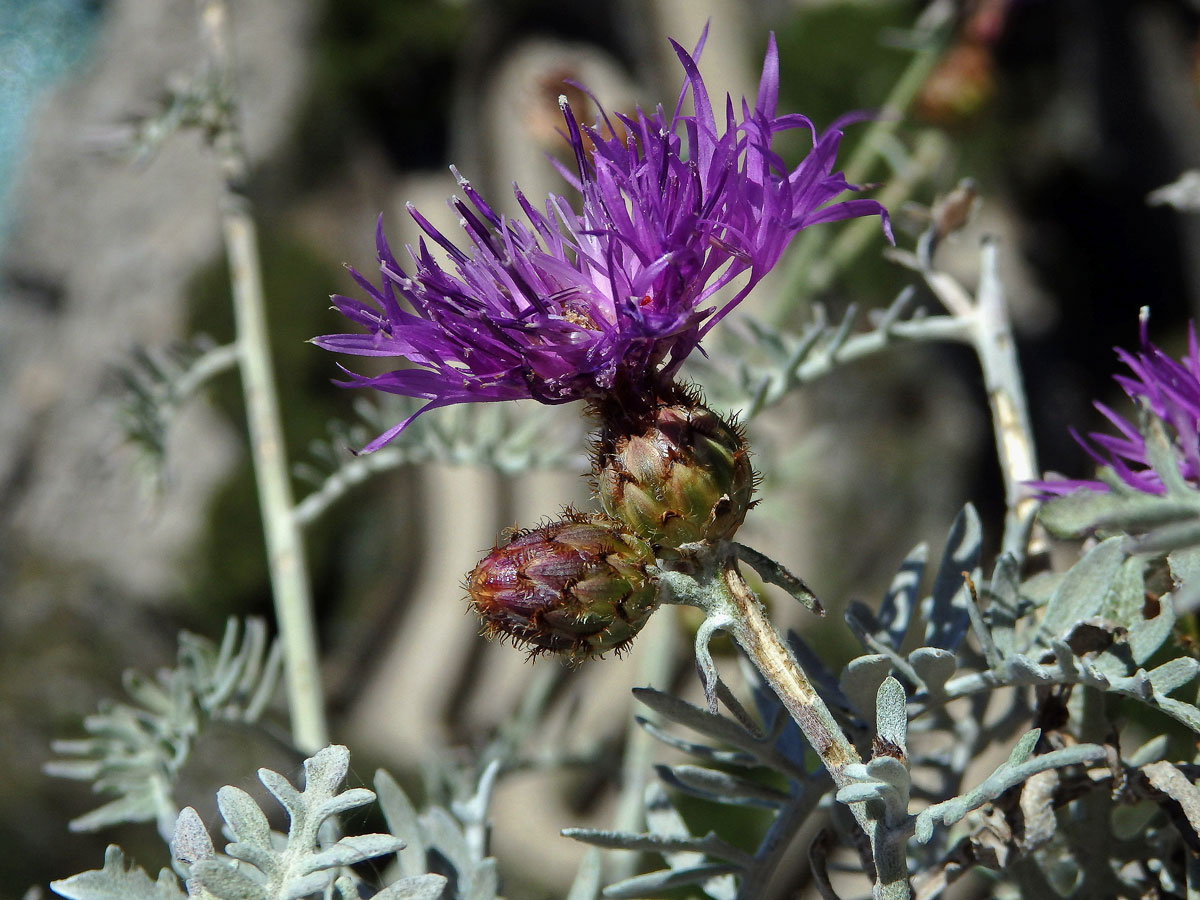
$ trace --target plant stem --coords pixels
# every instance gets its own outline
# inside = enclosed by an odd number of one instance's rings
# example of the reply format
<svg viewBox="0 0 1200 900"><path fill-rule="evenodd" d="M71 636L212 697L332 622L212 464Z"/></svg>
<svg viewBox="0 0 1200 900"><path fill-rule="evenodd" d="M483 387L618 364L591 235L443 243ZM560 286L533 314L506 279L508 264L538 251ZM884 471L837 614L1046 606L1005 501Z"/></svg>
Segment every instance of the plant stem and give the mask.
<svg viewBox="0 0 1200 900"><path fill-rule="evenodd" d="M844 773L845 766L862 761L857 751L838 725L788 648L783 643L773 625L767 620L761 603L734 566L723 567L721 574L735 609L733 635L777 694L829 771L836 785L840 787L847 783Z"/></svg>
<svg viewBox="0 0 1200 900"><path fill-rule="evenodd" d="M224 0L199 0L199 12L202 37L212 71L214 113L213 142L222 176L221 221L231 280L240 373L277 620L284 651L293 739L297 749L309 755L328 743L306 555L300 526L295 516L277 390L272 366L256 231L245 189L248 166L237 121L227 7Z"/></svg>
<svg viewBox="0 0 1200 900"><path fill-rule="evenodd" d="M974 345L979 358L993 421L996 445L1005 485L1006 513L1002 551L1011 554L1019 564L1023 563L1038 505L1033 495L1024 487L1024 483L1037 478L1039 474L1027 402L1002 284L998 272L996 242L989 238L983 242L980 280L977 292L977 307Z"/></svg>
<svg viewBox="0 0 1200 900"><path fill-rule="evenodd" d="M956 337L970 344L978 357L987 393L999 463L1005 486L1006 512L1002 551L1012 555L1019 565L1024 563L1039 503L1024 486L1025 482L1036 479L1039 473L1026 395L1002 283L999 275L997 242L988 236L982 241L979 285L974 298L953 276L925 265L912 253L894 252L890 254L894 260L920 273L931 291L961 325L963 330Z"/></svg>
<svg viewBox="0 0 1200 900"><path fill-rule="evenodd" d="M716 622L732 635L791 715L839 788L853 783L846 768L863 762L858 752L834 718L794 656L766 616L762 604L737 569L737 547L731 544L700 555L698 577L675 571L660 572L670 600L697 605L705 611L708 621ZM869 813L866 802L849 803L851 812L871 842L874 851L877 879L874 896L891 900L910 897L902 838L887 830L887 824Z"/></svg>
<svg viewBox="0 0 1200 900"><path fill-rule="evenodd" d="M734 565L723 565L721 575L734 606L732 634L788 710L810 744L818 754L838 788L853 782L846 775L847 766L863 762L857 750L846 736L765 614L761 603ZM890 834L885 822L870 815L866 803L852 803L849 808L871 841L876 869L875 898L900 900L910 896L902 836Z"/></svg>

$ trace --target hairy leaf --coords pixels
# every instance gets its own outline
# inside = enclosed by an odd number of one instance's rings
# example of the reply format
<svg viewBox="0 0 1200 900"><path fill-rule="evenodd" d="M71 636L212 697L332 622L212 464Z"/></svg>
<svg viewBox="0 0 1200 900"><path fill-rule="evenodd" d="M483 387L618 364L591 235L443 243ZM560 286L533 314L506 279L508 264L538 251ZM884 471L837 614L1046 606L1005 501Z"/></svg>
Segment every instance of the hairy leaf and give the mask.
<svg viewBox="0 0 1200 900"><path fill-rule="evenodd" d="M968 625L968 613L969 591L963 580L964 572L978 580L978 569L982 543L982 528L978 514L972 505L967 504L955 519L947 539L946 548L933 587L925 635L925 645L946 650L955 650L965 635Z"/></svg>
<svg viewBox="0 0 1200 900"><path fill-rule="evenodd" d="M115 844L106 848L103 868L85 872L50 883L50 887L56 893L70 900L184 900L185 896L173 874L167 868L161 871L157 881L151 879L142 868L132 865L127 865L122 851Z"/></svg>

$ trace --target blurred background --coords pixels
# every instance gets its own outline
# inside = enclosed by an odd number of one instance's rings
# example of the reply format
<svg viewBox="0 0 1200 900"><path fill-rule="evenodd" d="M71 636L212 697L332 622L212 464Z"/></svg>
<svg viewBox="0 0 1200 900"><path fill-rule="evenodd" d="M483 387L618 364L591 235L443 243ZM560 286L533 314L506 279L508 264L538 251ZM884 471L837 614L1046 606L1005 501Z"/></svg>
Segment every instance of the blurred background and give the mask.
<svg viewBox="0 0 1200 900"><path fill-rule="evenodd" d="M1178 351L1200 300L1200 219L1146 198L1200 163L1197 4L1183 0L625 0L584 4L522 0L231 0L240 92L290 454L299 463L333 418L353 419L350 394L331 386L335 359L304 341L345 327L326 298L357 290L342 264L372 272L375 219L382 213L394 248L414 237L406 201L452 234L450 163L503 208L516 180L532 199L563 187L544 155L559 151L557 97L581 81L612 111L674 104L682 77L667 36L690 48L710 22L701 66L713 98L753 96L769 31L780 40L782 110L805 112L822 128L846 111L879 109L903 75L913 88L885 149L864 178L901 198L892 209L899 246L911 249L930 202L969 175L984 199L969 227L940 249L937 264L973 286L980 234L998 235L1043 467L1082 477L1090 465L1066 430L1100 428L1091 398L1113 398L1114 345L1134 345L1138 307L1152 307L1151 336ZM229 373L174 416L156 476L127 428L127 373L139 348L154 353L201 334L223 343L234 336L219 228L216 166L198 131L183 131L132 162L111 153L138 119L156 114L202 62L193 4L127 0L0 0L0 736L0 896L100 865L104 845L115 840L151 872L168 863L151 827L69 835L65 823L98 803L81 785L43 776L51 739L75 737L100 698L120 695L121 670L171 665L179 628L218 638L226 615L272 615L236 377ZM545 440L562 442L562 466L517 477L446 463L397 469L335 505L309 533L334 737L351 746L358 780L385 764L420 795L421 758L449 748L478 746L517 704L538 669L509 648L484 644L462 601L461 578L506 526L535 524L568 503L588 505L580 409L555 408ZM833 611L828 655L839 653L837 614L849 599L875 603L907 550L923 539L938 553L955 511L969 499L982 509L994 547L1002 502L985 401L973 356L962 347L907 346L836 372L752 425L764 496L740 538L800 572ZM689 691L690 663L646 658L634 652L566 674L557 688L575 704L571 738L588 764L505 781L498 796L495 844L509 897L562 897L580 853L557 829L612 821L604 790L627 726L627 691L652 673ZM736 314L776 318L799 329L813 305L884 307L912 277L887 259L877 228L850 259L830 261L811 245L806 266L789 263ZM201 810L220 783L250 784L260 764L294 773L299 758L252 734L222 734L207 740L191 778ZM685 634L672 609L649 627ZM802 618L776 597L778 619L792 625ZM844 160L868 126L855 125L844 142ZM661 655L671 636L645 643Z"/></svg>

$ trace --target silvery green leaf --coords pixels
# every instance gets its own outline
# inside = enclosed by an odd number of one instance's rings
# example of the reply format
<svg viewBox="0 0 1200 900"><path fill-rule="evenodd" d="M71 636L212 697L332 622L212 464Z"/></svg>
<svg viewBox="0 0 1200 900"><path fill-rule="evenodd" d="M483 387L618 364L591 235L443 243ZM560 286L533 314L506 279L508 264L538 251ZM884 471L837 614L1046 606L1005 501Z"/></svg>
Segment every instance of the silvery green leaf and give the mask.
<svg viewBox="0 0 1200 900"><path fill-rule="evenodd" d="M666 839L690 839L691 835L683 819L673 805L666 792L658 782L652 781L645 788L644 804L646 812L646 823L651 835ZM704 858L702 853L690 851L672 851L662 852L664 860L673 868L686 868L701 864Z"/></svg>
<svg viewBox="0 0 1200 900"><path fill-rule="evenodd" d="M469 870L472 863L472 854L459 824L446 809L437 806L431 807L421 814L420 819L422 831L425 836L428 847L441 853L458 871Z"/></svg>
<svg viewBox="0 0 1200 900"><path fill-rule="evenodd" d="M158 684L135 670L129 669L122 672L122 685L132 699L153 715L164 716L172 713L172 699L169 693Z"/></svg>
<svg viewBox="0 0 1200 900"><path fill-rule="evenodd" d="M1140 429L1145 436L1146 458L1151 467L1160 478L1167 497L1194 501L1195 491L1180 472L1178 455L1173 441L1169 435L1162 419L1150 413L1145 407L1139 408Z"/></svg>
<svg viewBox="0 0 1200 900"><path fill-rule="evenodd" d="M156 821L161 835L168 840L179 810L173 795L175 783L188 760L193 743L207 723L214 719L254 721L269 699L281 661L278 641L271 644L272 663L263 660L265 625L250 619L242 629L237 619L229 619L220 651L209 641L185 632L180 634L176 668L162 671L152 680L128 671L124 681L131 703L102 702L97 714L85 718L84 727L93 738L83 741L55 742L55 752L87 759L53 761L46 770L62 776L92 780L97 793L116 794L118 798L76 821L76 827L94 829L124 822Z"/></svg>
<svg viewBox="0 0 1200 900"><path fill-rule="evenodd" d="M1192 704L1166 697L1157 697L1155 706L1189 727L1195 732L1200 733L1200 710Z"/></svg>
<svg viewBox="0 0 1200 900"><path fill-rule="evenodd" d="M690 765L668 766L659 765L655 767L664 782L691 794L716 801L741 805L751 805L778 807L788 803L788 795L761 783L741 778L713 769Z"/></svg>
<svg viewBox="0 0 1200 900"><path fill-rule="evenodd" d="M1131 675L1112 685L1105 683L1094 685L1103 690L1112 689L1127 693L1145 702L1150 702L1154 696L1153 685L1144 669L1139 669ZM1086 677L1081 679L1081 683L1092 685L1092 681ZM1087 672L1088 666L1083 666L1085 674L1092 674Z"/></svg>
<svg viewBox="0 0 1200 900"><path fill-rule="evenodd" d="M894 746L902 753L907 753L906 737L908 720L906 705L906 697L902 686L895 678L888 676L879 687L876 700L876 733L879 738Z"/></svg>
<svg viewBox="0 0 1200 900"><path fill-rule="evenodd" d="M858 657L847 664L841 673L840 684L841 690L864 718L869 720L874 711L877 693L881 684L889 676L892 669L892 661L886 656L875 653Z"/></svg>
<svg viewBox="0 0 1200 900"><path fill-rule="evenodd" d="M314 893L323 891L332 885L334 878L334 874L327 871L318 871L305 875L296 875L287 879L278 893L278 900L300 900Z"/></svg>
<svg viewBox="0 0 1200 900"><path fill-rule="evenodd" d="M1022 654L1015 654L1006 658L1004 675L1006 683L1015 684L1030 684L1049 683L1055 680L1052 672Z"/></svg>
<svg viewBox="0 0 1200 900"><path fill-rule="evenodd" d="M908 767L900 760L891 756L883 755L873 758L865 764L866 775L872 779L889 785L903 794L906 800L911 783Z"/></svg>
<svg viewBox="0 0 1200 900"><path fill-rule="evenodd" d="M1009 766L1019 766L1026 762L1032 754L1041 735L1041 729L1035 728L1025 733L1014 746L1007 761Z"/></svg>
<svg viewBox="0 0 1200 900"><path fill-rule="evenodd" d="M902 648L917 603L917 593L924 570L928 554L928 544L920 543L908 554L894 577L879 607L878 622L887 631L892 649L898 651Z"/></svg>
<svg viewBox="0 0 1200 900"><path fill-rule="evenodd" d="M350 758L348 748L340 745L331 745L319 751L304 763L306 791L315 791L325 795L333 795L341 785L348 771Z"/></svg>
<svg viewBox="0 0 1200 900"><path fill-rule="evenodd" d="M198 861L191 869L189 884L194 882L219 900L276 900L270 897L264 885L253 880L248 875L221 859L212 858Z"/></svg>
<svg viewBox="0 0 1200 900"><path fill-rule="evenodd" d="M491 759L479 775L473 792L464 800L454 800L451 804L451 812L465 825L486 825L488 808L495 785L499 776L501 765L501 759Z"/></svg>
<svg viewBox="0 0 1200 900"><path fill-rule="evenodd" d="M968 627L967 605L969 592L963 580L963 572L968 573L978 580L978 569L982 543L982 528L978 514L971 504L967 504L955 519L948 536L946 548L935 580L931 597L924 642L927 646L952 651L958 647Z"/></svg>
<svg viewBox="0 0 1200 900"><path fill-rule="evenodd" d="M401 872L405 877L416 877L422 875L426 867L426 851L415 808L406 794L390 774L380 768L375 774L374 785L380 807L391 833L404 840L407 846L407 852L400 854L398 858Z"/></svg>
<svg viewBox="0 0 1200 900"><path fill-rule="evenodd" d="M221 900L295 900L319 892L344 894L348 881L338 881L338 869L398 851L404 844L399 837L382 833L343 837L330 846L321 847L320 831L323 823L333 813L369 802L375 795L366 789L353 789L338 793L341 778L348 769L348 750L337 745L326 748L305 761L305 787L300 791L278 772L260 768L259 779L286 808L291 821L286 838L271 831L267 819L249 794L229 785L218 791L218 805L230 833L237 839L225 847L229 858L248 864L237 868L212 855L212 847L195 812L180 816L184 844L177 845L180 860L192 861L190 884L194 883Z"/></svg>
<svg viewBox="0 0 1200 900"><path fill-rule="evenodd" d="M455 870L459 894L463 900L492 900L498 892L498 876L495 859L489 857L481 858L473 849L458 821L443 807L431 807L420 815L420 823L426 846L441 855Z"/></svg>
<svg viewBox="0 0 1200 900"><path fill-rule="evenodd" d="M354 455L345 452L346 447L361 447L373 435L416 412L421 403L409 399L376 395L373 399L362 398L353 405L362 422L330 421L327 438L310 443L311 461L295 467L294 475L316 488L296 506L296 519L305 524L315 521L354 487L383 472L416 463L441 461L458 465L486 466L510 477L535 469L573 468L582 463L580 422L549 405L519 401L488 405L486 409L447 408L436 420L429 420L419 428L405 430L385 448L370 454Z"/></svg>
<svg viewBox="0 0 1200 900"><path fill-rule="evenodd" d="M1127 536L1124 546L1128 553L1146 555L1162 555L1178 549L1193 548L1200 544L1200 509L1193 512L1193 518L1186 521L1164 525L1144 534Z"/></svg>
<svg viewBox="0 0 1200 900"><path fill-rule="evenodd" d="M375 894L371 900L440 900L449 881L443 876L436 874L420 874L422 875L404 876L388 885Z"/></svg>
<svg viewBox="0 0 1200 900"><path fill-rule="evenodd" d="M661 742L680 751L716 764L748 767L759 764L758 758L751 754L738 750L722 750L677 736L659 727L644 717L635 716L635 722L649 734Z"/></svg>
<svg viewBox="0 0 1200 900"><path fill-rule="evenodd" d="M1039 512L1039 520L1055 536L1063 538L1079 538L1092 532L1120 528L1143 529L1154 528L1192 518L1198 513L1194 505L1136 491L1101 491L1082 488L1070 494L1047 502Z"/></svg>
<svg viewBox="0 0 1200 900"><path fill-rule="evenodd" d="M750 753L763 764L784 772L803 777L805 773L798 762L789 759L777 751L771 742L757 738L731 719L710 712L671 695L651 688L634 688L632 694L641 702L667 720L685 726L710 738L715 742L728 744Z"/></svg>
<svg viewBox="0 0 1200 900"><path fill-rule="evenodd" d="M494 900L498 897L499 889L499 878L496 858L488 857L477 862L470 874L470 878L460 882L460 890L465 900Z"/></svg>
<svg viewBox="0 0 1200 900"><path fill-rule="evenodd" d="M1192 657L1177 657L1157 667L1149 672L1148 676L1155 692L1166 694L1192 681L1200 672L1200 662Z"/></svg>
<svg viewBox="0 0 1200 900"><path fill-rule="evenodd" d="M50 887L57 894L70 900L184 900L185 895L180 889L177 881L169 870L163 868L156 882L140 867L126 864L124 855L118 846L110 845L105 852L103 868L99 870L91 870L50 883Z"/></svg>
<svg viewBox="0 0 1200 900"><path fill-rule="evenodd" d="M1009 554L1002 554L997 560L990 580L984 591L989 600L985 615L993 641L1002 658L1007 656L1014 651L1016 642L1016 626L1021 616L1021 605L1018 562Z"/></svg>
<svg viewBox="0 0 1200 900"><path fill-rule="evenodd" d="M908 657L910 665L922 682L926 690L933 696L939 696L944 690L946 682L953 675L957 665L956 657L952 651L933 647L921 647L912 651Z"/></svg>
<svg viewBox="0 0 1200 900"><path fill-rule="evenodd" d="M855 783L843 785L836 793L836 799L842 803L877 802L883 804L883 810L868 810L868 815L891 825L901 823L906 819L911 783L906 765L899 760L889 756L877 756L867 764L857 763L846 766L842 774Z"/></svg>
<svg viewBox="0 0 1200 900"><path fill-rule="evenodd" d="M48 775L76 780L92 780L99 776L103 770L104 764L98 760L53 760L43 765L43 772ZM95 741L54 741L50 744L53 752L64 754L80 754L93 752Z"/></svg>
<svg viewBox="0 0 1200 900"><path fill-rule="evenodd" d="M374 801L375 797L373 792L365 788L352 788L330 797L326 797L313 807L313 812L321 818L326 818L370 804Z"/></svg>
<svg viewBox="0 0 1200 900"><path fill-rule="evenodd" d="M1121 537L1113 537L1099 544L1091 550L1071 568L1046 605L1040 629L1045 637L1065 635L1076 622L1096 616L1103 608L1112 586L1126 560Z"/></svg>
<svg viewBox="0 0 1200 900"><path fill-rule="evenodd" d="M895 788L891 785L882 782L872 781L867 781L846 785L838 789L836 795L837 801L848 805L861 802L878 801L889 804L895 800Z"/></svg>
<svg viewBox="0 0 1200 900"><path fill-rule="evenodd" d="M134 823L154 821L159 813L159 794L154 784L135 784L130 785L122 796L70 821L68 827L72 832L92 832L123 823Z"/></svg>
<svg viewBox="0 0 1200 900"><path fill-rule="evenodd" d="M1157 761L1163 758L1167 751L1171 738L1165 734L1156 734L1148 740L1128 757L1127 764L1132 768L1140 768L1148 763Z"/></svg>
<svg viewBox="0 0 1200 900"><path fill-rule="evenodd" d="M599 848L593 846L587 848L582 855L569 891L564 900L599 900L604 881L603 864L603 854Z"/></svg>
<svg viewBox="0 0 1200 900"><path fill-rule="evenodd" d="M195 809L191 807L185 807L180 813L177 819L171 844L172 857L190 865L202 859L209 859L215 857L215 849L208 831Z"/></svg>
<svg viewBox="0 0 1200 900"><path fill-rule="evenodd" d="M753 861L752 855L729 844L710 831L705 836L697 838L671 838L658 835L630 833L580 828L562 829L563 836L602 848L632 850L657 853L664 855L675 852L701 853L743 866L750 865Z"/></svg>
<svg viewBox="0 0 1200 900"><path fill-rule="evenodd" d="M975 635L988 667L993 668L1000 666L1003 661L1003 656L994 640L988 623L981 608L976 579L973 576L971 584L965 584L966 590L965 601L971 630Z"/></svg>
<svg viewBox="0 0 1200 900"><path fill-rule="evenodd" d="M287 778L280 774L271 770L263 768L257 772L260 781L293 819L297 818L296 814L302 809L302 792L294 787Z"/></svg>
<svg viewBox="0 0 1200 900"><path fill-rule="evenodd" d="M1171 551L1167 557L1172 577L1176 587L1181 587L1190 583L1200 581L1200 548L1193 547Z"/></svg>
<svg viewBox="0 0 1200 900"><path fill-rule="evenodd" d="M1159 599L1157 606L1152 609L1150 604L1139 607L1132 619L1128 620L1128 645L1131 656L1137 665L1143 665L1170 639L1174 631L1176 617L1172 595L1168 594Z"/></svg>
<svg viewBox="0 0 1200 900"><path fill-rule="evenodd" d="M216 793L219 811L235 837L241 842L270 851L272 848L269 821L254 799L245 791L234 786L224 786Z"/></svg>
<svg viewBox="0 0 1200 900"><path fill-rule="evenodd" d="M960 796L931 805L917 815L914 820L915 835L920 843L927 843L932 836L934 825L939 821L946 825L953 825L974 809L998 797L1006 791L1040 772L1069 765L1103 761L1107 755L1106 747L1090 744L1079 744L1029 758L1040 735L1040 730L1034 729L1023 736L1014 748L1008 759L977 787Z"/></svg>
<svg viewBox="0 0 1200 900"><path fill-rule="evenodd" d="M350 866L372 858L400 851L404 846L404 841L392 835L375 833L343 837L331 846L312 854L305 863L305 868L312 871L342 866Z"/></svg>
<svg viewBox="0 0 1200 900"><path fill-rule="evenodd" d="M618 900L635 900L673 888L689 885L704 885L711 880L737 871L737 867L725 864L703 864L689 868L667 869L636 876L614 884L604 889L603 896Z"/></svg>
<svg viewBox="0 0 1200 900"><path fill-rule="evenodd" d="M1194 847L1200 839L1200 791L1178 767L1167 761L1159 761L1146 765L1142 770L1151 786L1177 803L1192 831L1192 839L1187 842Z"/></svg>

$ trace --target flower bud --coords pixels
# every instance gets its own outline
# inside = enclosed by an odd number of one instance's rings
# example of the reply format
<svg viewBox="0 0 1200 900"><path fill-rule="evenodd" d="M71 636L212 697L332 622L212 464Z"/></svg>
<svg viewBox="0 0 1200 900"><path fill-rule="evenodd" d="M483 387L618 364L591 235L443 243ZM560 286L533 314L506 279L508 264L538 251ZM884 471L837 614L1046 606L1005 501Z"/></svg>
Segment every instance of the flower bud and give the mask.
<svg viewBox="0 0 1200 900"><path fill-rule="evenodd" d="M595 446L594 471L597 493L606 511L658 549L674 549L685 543L729 539L740 527L750 506L755 480L742 430L711 411L692 393L675 388L669 401L651 407L642 415L630 415L622 411L599 409L603 427Z"/></svg>
<svg viewBox="0 0 1200 900"><path fill-rule="evenodd" d="M614 649L620 653L640 630L657 604L657 581L647 570L656 560L647 544L624 531L619 523L602 516L587 516L568 511L565 519L514 534L507 543L492 550L468 577L466 585L472 607L482 618L484 634L510 638L514 644L528 647L531 655L560 652L576 663Z"/></svg>

